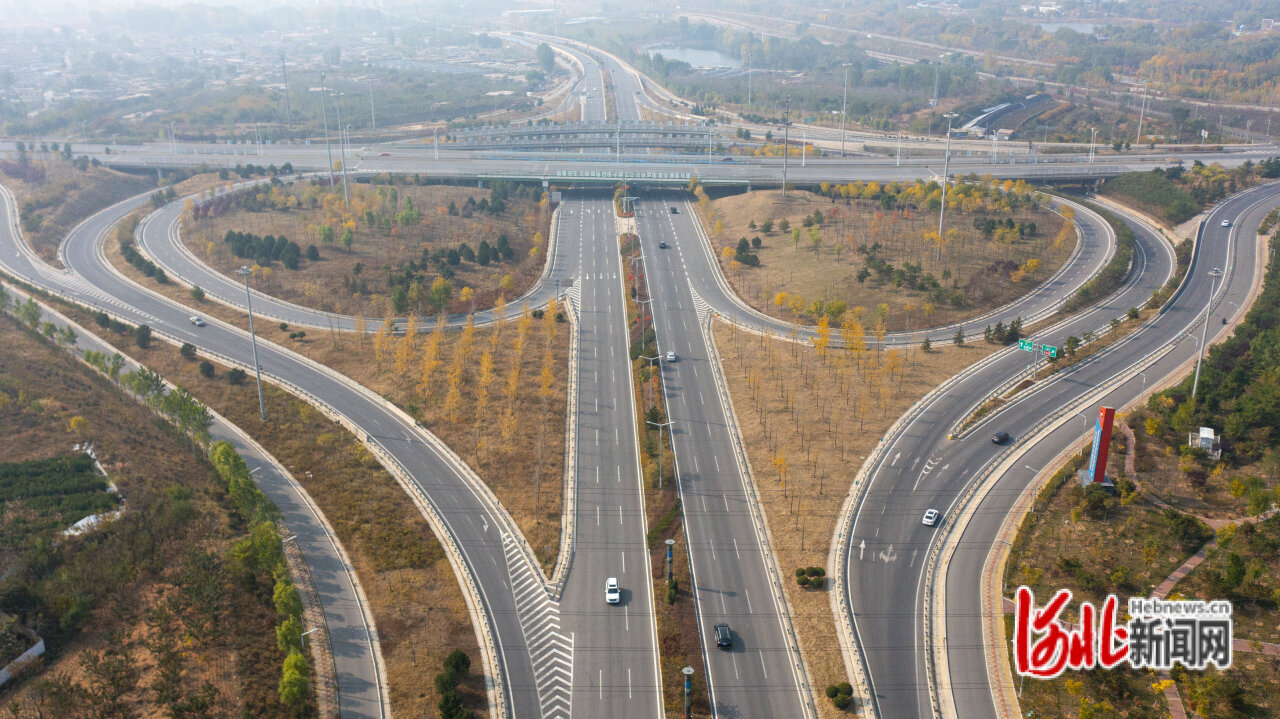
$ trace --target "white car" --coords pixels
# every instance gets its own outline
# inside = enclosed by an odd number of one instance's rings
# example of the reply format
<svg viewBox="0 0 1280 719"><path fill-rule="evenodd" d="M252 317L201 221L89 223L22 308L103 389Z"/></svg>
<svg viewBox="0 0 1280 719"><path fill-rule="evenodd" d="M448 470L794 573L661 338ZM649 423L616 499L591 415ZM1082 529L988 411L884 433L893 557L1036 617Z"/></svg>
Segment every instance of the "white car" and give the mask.
<svg viewBox="0 0 1280 719"><path fill-rule="evenodd" d="M665 362L677 362L677 357L676 353L672 351L668 351L665 355Z"/></svg>
<svg viewBox="0 0 1280 719"><path fill-rule="evenodd" d="M610 577L606 581L606 586L605 599L608 604L616 604L620 603L620 588L617 578Z"/></svg>
<svg viewBox="0 0 1280 719"><path fill-rule="evenodd" d="M938 522L940 518L940 513L935 509L928 509L925 513L922 519L922 523L927 526L935 526Z"/></svg>
<svg viewBox="0 0 1280 719"><path fill-rule="evenodd" d="M1225 228L1226 227L1230 227L1231 225L1231 220L1229 219L1225 219L1221 222L1221 226Z"/></svg>
<svg viewBox="0 0 1280 719"><path fill-rule="evenodd" d="M204 320L197 316L189 316L189 322L193 325L198 327L202 327L206 324Z"/></svg>

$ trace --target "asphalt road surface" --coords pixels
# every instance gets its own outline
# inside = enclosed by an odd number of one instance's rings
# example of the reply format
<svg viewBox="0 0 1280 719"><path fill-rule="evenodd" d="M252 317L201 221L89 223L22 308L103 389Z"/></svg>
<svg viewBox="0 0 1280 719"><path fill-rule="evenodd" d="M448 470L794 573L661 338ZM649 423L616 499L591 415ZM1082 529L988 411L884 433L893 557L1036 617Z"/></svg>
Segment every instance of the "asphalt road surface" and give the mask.
<svg viewBox="0 0 1280 719"><path fill-rule="evenodd" d="M979 596L982 568L999 528L1019 493L1063 448L1080 442L1086 426L1091 430L1099 406L1122 407L1196 355L1211 287L1214 291L1213 308L1209 315L1209 343L1225 334L1222 320L1248 309L1244 306L1257 264L1266 260L1256 256L1256 229L1280 196L1280 185L1274 184L1233 196L1212 211L1205 222L1203 238L1181 293L1148 327L1090 361L1058 374L1042 391L994 411L964 444L985 445L972 461L978 461L995 449L986 438L995 430L1029 426L1053 409L1074 405L1107 378L1125 372L1147 354L1171 342L1175 349L1150 367L1094 399L1082 411L1083 419L1074 419L1035 443L1017 462L1017 468L1005 474L978 505L973 520L966 526L946 573L946 632L950 679L959 716L965 719L995 717L986 668ZM1210 277L1213 267L1228 270L1224 280ZM941 495L935 500L941 509L948 495ZM1233 220L1230 228L1220 227L1223 219ZM1108 303L1114 309L1123 309L1123 302ZM904 525L914 518L903 517Z"/></svg>
<svg viewBox="0 0 1280 719"><path fill-rule="evenodd" d="M713 710L718 717L800 717L813 715L797 653L790 639L790 617L782 601L775 561L749 504L755 501L738 464L733 427L719 401L714 368L703 327L707 312L694 301L687 258L702 255L696 238L677 237L677 228L664 202L644 201L637 203L636 216L644 255L659 353L676 352L677 361L660 363L677 471ZM711 627L720 622L729 623L733 633L732 649L716 649ZM670 247L661 250L658 243L665 240Z"/></svg>

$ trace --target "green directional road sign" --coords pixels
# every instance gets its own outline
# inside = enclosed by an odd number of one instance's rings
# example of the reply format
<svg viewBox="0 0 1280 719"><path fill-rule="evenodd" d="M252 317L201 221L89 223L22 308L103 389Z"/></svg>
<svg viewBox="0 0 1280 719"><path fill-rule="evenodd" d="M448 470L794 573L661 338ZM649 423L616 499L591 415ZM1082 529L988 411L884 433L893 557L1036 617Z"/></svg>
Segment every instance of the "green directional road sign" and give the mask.
<svg viewBox="0 0 1280 719"><path fill-rule="evenodd" d="M1048 357L1056 359L1058 350L1057 346L1043 345L1043 354Z"/></svg>
<svg viewBox="0 0 1280 719"><path fill-rule="evenodd" d="M1032 340L1028 339L1019 339L1018 344L1019 350L1027 351L1029 352L1033 351L1033 344Z"/></svg>

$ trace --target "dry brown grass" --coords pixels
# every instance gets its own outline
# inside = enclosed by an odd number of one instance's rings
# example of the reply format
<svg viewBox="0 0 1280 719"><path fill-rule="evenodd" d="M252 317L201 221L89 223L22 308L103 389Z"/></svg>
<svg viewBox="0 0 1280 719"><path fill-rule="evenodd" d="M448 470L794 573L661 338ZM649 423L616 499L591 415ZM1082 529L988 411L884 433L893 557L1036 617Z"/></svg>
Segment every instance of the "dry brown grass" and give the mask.
<svg viewBox="0 0 1280 719"><path fill-rule="evenodd" d="M503 276L511 275L512 286L504 292L508 298L518 296L536 281L543 266L545 241L536 255L530 255L536 232L546 238L550 216L534 201L511 196L503 213L495 216L477 212L471 218L446 214L451 201L461 210L468 198L489 198L490 191L473 187L351 184L353 245L349 251L341 245L342 188L295 182L281 190L303 200L301 208L254 211L238 208L212 219L183 219L182 238L188 249L225 275L254 260L236 257L223 241L227 230L288 237L304 250L314 244L322 255L319 261L301 260L298 270L289 270L276 262L254 279L255 288L273 296L308 307L349 314L383 317L389 291L388 276L415 260L420 270L421 299L409 307L419 315L431 314L426 292L438 271L423 268L423 254L456 247L465 242L474 252L482 239L495 246L499 236L505 233L514 252L513 259L485 266L465 261L454 267L454 292L449 311L464 312L491 306L504 291L500 286ZM422 215L419 224L404 227L370 228L362 218L364 207L387 209L378 189L394 187L400 207L409 198ZM328 246L319 239L317 227L327 223L335 227L335 242ZM309 197L323 198L331 193L336 200L332 208L310 207ZM472 287L475 296L469 302L461 299L461 288ZM364 288L349 284L363 279Z"/></svg>
<svg viewBox="0 0 1280 719"><path fill-rule="evenodd" d="M569 335L568 322L549 322L531 318L522 350L514 400L506 392L516 354L520 319L507 320L501 327L476 328L461 366L457 397L450 398L450 376L464 332L450 331L441 333L428 395L420 390L423 357L432 341L432 334L419 334L406 349L405 338L312 330L304 339L288 339L295 330L258 318L254 326L260 338L275 342L336 370L405 409L453 449L493 491L518 524L546 571L550 572L558 556L563 494L563 466ZM186 289L174 283L160 285L123 262L115 239L107 240L106 250L109 261L127 276L175 300L198 308L198 314L219 318L247 331L248 319L243 313L209 300L197 304ZM478 400L482 358L490 352L494 370L482 411ZM544 390L542 376L549 346L550 385ZM548 347L548 331L555 332Z"/></svg>
<svg viewBox="0 0 1280 719"><path fill-rule="evenodd" d="M485 703L480 658L465 601L447 558L427 523L394 480L350 433L295 396L268 384L263 386L268 420L264 423L258 415L256 389L252 381L236 386L227 381L227 368L219 365L214 379L199 375L199 362L183 360L175 347L156 341L146 350L120 340L116 345L136 360L159 371L166 379L184 385L198 398L253 436L302 483L330 522L353 563L374 616L387 669L393 715L420 716L433 712L438 698L429 678L439 671L444 657L455 648L469 653L475 671L464 686L468 705L481 710ZM92 321L80 310L81 321Z"/></svg>
<svg viewBox="0 0 1280 719"><path fill-rule="evenodd" d="M12 702L17 716L33 716L40 699L39 680L62 675L84 684L87 676L79 661L86 650L100 651L113 643L124 647L136 657L141 674L138 688L124 696L129 708L143 716L159 716L163 708L149 688L157 678L156 663L144 644L157 633L146 621L147 613L172 595L181 547L195 545L227 557L232 543L247 531L233 513L214 471L197 448L144 407L63 351L43 343L5 317L0 319L0 392L4 398L0 412L0 461L17 462L69 453L78 437L68 430L68 419L82 416L98 456L126 501L125 512L146 512L131 524L127 519L110 524L84 542L60 539L58 550L41 549L35 576L61 564L55 586L66 582L83 593L103 595L80 632L59 631L57 614L41 618L49 652L32 676L6 687L5 706ZM284 718L288 714L276 697L276 683L283 654L276 649L274 635L275 613L267 597L228 581L222 634L202 640L189 640L183 645L187 693L207 679L219 690L214 710L220 716L252 715ZM114 575L115 568L93 567L95 546L119 547L132 541L152 544L152 550L168 558L157 572L127 561L128 571ZM187 491L193 509L183 528L174 535L156 525L141 526L160 514L161 497L177 497ZM76 583L108 578L112 588L104 590L75 587ZM9 591L38 582L24 570L21 582L10 581ZM50 597L29 596L20 603L37 605ZM17 556L9 548L3 552L6 565Z"/></svg>
<svg viewBox="0 0 1280 719"><path fill-rule="evenodd" d="M793 619L814 687L820 692L828 685L849 680L845 672L826 590L805 590L791 580L793 570L800 567L826 566L837 513L863 461L897 418L938 384L966 366L992 353L996 347L982 344L936 348L928 354L916 349L842 356L832 349L824 360L814 348L746 333L717 321L714 334L760 498L768 520ZM821 695L817 702L823 717L844 715ZM775 462L779 457L785 460L785 485Z"/></svg>
<svg viewBox="0 0 1280 719"><path fill-rule="evenodd" d="M23 223L23 237L40 257L54 266L62 267L57 255L57 249L64 237L76 224L104 207L154 187L154 183L144 178L100 167L90 167L83 172L55 153L28 152L32 165L45 173L43 182L28 182L15 177L0 176L3 182L13 194L21 213L39 218L38 228ZM36 209L30 212L22 211L29 203Z"/></svg>
<svg viewBox="0 0 1280 719"><path fill-rule="evenodd" d="M937 213L909 209L886 212L876 203L868 200L836 201L803 190L790 191L784 204L779 191L763 190L724 197L712 202L712 215L724 224L721 233L715 233L715 220L703 218L721 267L735 289L750 305L774 317L804 323L817 322L812 314L797 313L775 303L778 292L801 296L808 303L819 300L842 300L851 308L859 306L872 310L882 303L889 305L888 331L910 330L950 324L978 315L1016 299L1054 273L1072 252L1074 241L1055 247L1053 241L1064 220L1048 210L1019 211L1010 216L1016 222L1036 222L1037 237L994 247L973 226L973 219L1002 216L948 209L946 226L959 232L938 263L922 235L937 228ZM883 246L877 256L899 268L906 261L922 265L924 271L942 280L943 269L963 288L997 259L1021 264L1034 257L1042 260L1039 270L1014 283L1006 273L981 282L981 296L969 292L966 306L958 308L933 303L934 308L926 314L927 293L888 283L878 284L874 275L860 283L856 276L865 263L858 246L877 242ZM815 252L803 227L798 246L789 232L781 232L775 225L784 218L795 228L817 209L826 213L834 208L842 217L826 221L821 247ZM759 256L760 267L744 267L721 253L724 247L736 248L739 239L759 237L763 247L750 250ZM748 226L753 220L758 226L771 217L775 222L774 231L768 234Z"/></svg>

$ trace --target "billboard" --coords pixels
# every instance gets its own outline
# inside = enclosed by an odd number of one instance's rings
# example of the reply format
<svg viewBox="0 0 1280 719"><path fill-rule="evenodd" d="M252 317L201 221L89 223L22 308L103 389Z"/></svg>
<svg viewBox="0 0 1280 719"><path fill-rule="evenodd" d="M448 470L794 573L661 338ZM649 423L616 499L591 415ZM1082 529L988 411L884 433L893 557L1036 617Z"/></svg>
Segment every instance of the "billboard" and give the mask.
<svg viewBox="0 0 1280 719"><path fill-rule="evenodd" d="M1089 481L1094 482L1103 482L1105 478L1105 469L1108 455L1115 409L1108 407L1100 407L1098 417L1095 424L1092 451L1087 469Z"/></svg>

